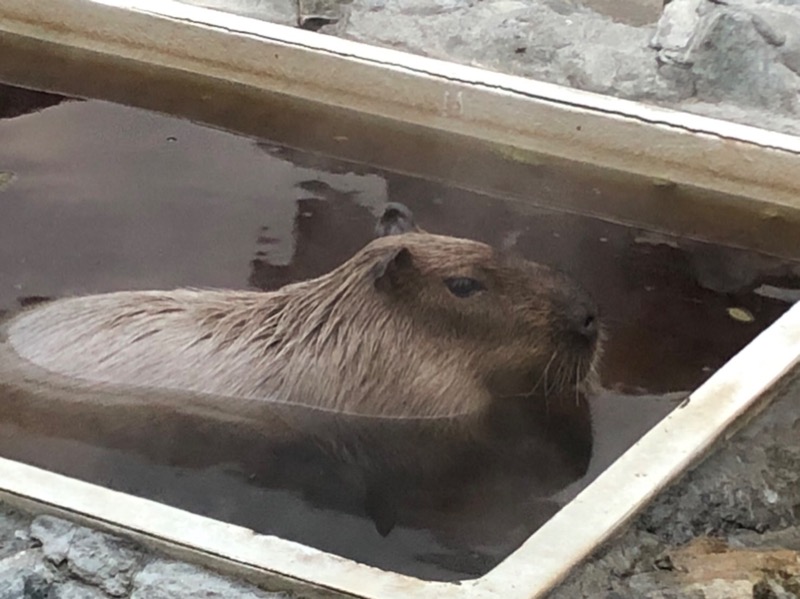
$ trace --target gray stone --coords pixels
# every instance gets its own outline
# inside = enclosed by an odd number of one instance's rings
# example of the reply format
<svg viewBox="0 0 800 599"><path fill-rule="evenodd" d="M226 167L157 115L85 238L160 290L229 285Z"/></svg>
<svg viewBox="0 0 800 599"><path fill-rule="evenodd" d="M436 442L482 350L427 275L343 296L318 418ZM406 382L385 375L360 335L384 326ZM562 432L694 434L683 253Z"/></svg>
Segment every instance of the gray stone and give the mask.
<svg viewBox="0 0 800 599"><path fill-rule="evenodd" d="M157 560L148 564L133 578L134 589L130 599L194 599L198 597L228 599L289 599L286 593L272 593L216 575L198 567L183 563L163 560Z"/></svg>
<svg viewBox="0 0 800 599"><path fill-rule="evenodd" d="M76 528L74 524L52 516L39 516L33 520L30 526L30 536L41 543L43 552L46 558L55 565L59 565L65 561L67 556L74 532Z"/></svg>
<svg viewBox="0 0 800 599"><path fill-rule="evenodd" d="M657 25L632 26L610 20L576 0L355 0L347 6L349 15L320 31L364 42L629 99L651 102L693 112L793 133L800 132L797 116L800 112L800 19L800 3L790 0L673 0L667 4ZM603 7L604 1L586 0L585 5Z"/></svg>
<svg viewBox="0 0 800 599"><path fill-rule="evenodd" d="M142 553L131 542L106 534L78 526L72 535L72 540L67 553L67 565L70 572L79 579L89 584L99 587L108 594L116 597L126 595L130 590L133 576L138 569L142 558Z"/></svg>
<svg viewBox="0 0 800 599"><path fill-rule="evenodd" d="M30 540L27 532L30 522L30 518L13 510L5 508L0 511L0 559L18 552L26 548L30 545Z"/></svg>
<svg viewBox="0 0 800 599"><path fill-rule="evenodd" d="M686 594L680 594L676 596L688 599L735 599L741 597L745 597L748 599L753 596L753 584L749 581L738 580L732 581L716 579L701 583L697 583L685 586L682 590Z"/></svg>
<svg viewBox="0 0 800 599"><path fill-rule="evenodd" d="M42 543L42 551L47 560L56 565L66 564L66 568L72 575L89 584L97 586L110 595L115 596L123 596L129 591L132 577L139 565L141 553L128 542L112 536L75 525L67 521L50 516L39 516L31 524L31 536Z"/></svg>
<svg viewBox="0 0 800 599"><path fill-rule="evenodd" d="M774 114L799 114L800 72L800 3L789 7L773 0L730 0L720 3L709 0L674 0L664 8L652 45L658 49L659 71L663 77L683 86L692 85L692 103L683 103L678 106L686 110L793 132L798 129L791 121L784 124ZM769 113L753 111L765 108Z"/></svg>
<svg viewBox="0 0 800 599"><path fill-rule="evenodd" d="M53 593L54 586L52 580L37 573L26 573L24 576L23 586L22 590L24 599L50 599Z"/></svg>
<svg viewBox="0 0 800 599"><path fill-rule="evenodd" d="M179 0L183 3L232 13L237 15L249 17L274 23L293 26L297 24L297 0Z"/></svg>
<svg viewBox="0 0 800 599"><path fill-rule="evenodd" d="M782 60L787 67L800 76L800 44L797 44L782 53Z"/></svg>
<svg viewBox="0 0 800 599"><path fill-rule="evenodd" d="M796 442L798 425L800 421L800 392L796 401L790 404L791 408L780 411L773 410L761 419L757 431L745 431L729 444L725 451L713 456L704 467L687 475L682 483L665 492L641 517L639 524L643 529L655 532L659 537L672 544L681 544L697 536L706 534L717 535L738 534L744 531L759 533L784 530L796 525L796 506L800 505L800 447Z"/></svg>
<svg viewBox="0 0 800 599"><path fill-rule="evenodd" d="M700 9L706 0L674 0L665 6L661 17L658 22L656 32L652 40L652 47L662 51L660 55L662 60L670 61L674 55L682 52L687 47L700 20Z"/></svg>
<svg viewBox="0 0 800 599"><path fill-rule="evenodd" d="M625 97L642 97L653 94L653 87L660 88L654 52L649 46L653 27L635 27L616 22L585 8L582 4L565 0L485 0L481 2L390 2L378 10L373 0L353 0L344 36L360 41L402 49L421 54L602 93L613 92Z"/></svg>
<svg viewBox="0 0 800 599"><path fill-rule="evenodd" d="M781 28L775 26L765 15L758 14L754 14L751 16L752 22L756 30L769 44L776 46L781 46L785 44L787 39L786 33L781 30Z"/></svg>
<svg viewBox="0 0 800 599"><path fill-rule="evenodd" d="M768 13L762 12L763 18L768 19L773 28L777 30L785 40L780 49L780 57L784 65L797 75L800 75L800 6L796 14L789 15L772 11Z"/></svg>
<svg viewBox="0 0 800 599"><path fill-rule="evenodd" d="M108 599L108 595L96 588L74 581L69 581L56 586L47 599Z"/></svg>
<svg viewBox="0 0 800 599"><path fill-rule="evenodd" d="M350 2L343 0L297 0L298 10L298 14L297 18L299 26L304 29L317 30L324 26L337 23L347 14L345 7Z"/></svg>
<svg viewBox="0 0 800 599"><path fill-rule="evenodd" d="M44 564L43 555L39 549L21 551L0 561L0 599L47 599L53 584L54 574Z"/></svg>
<svg viewBox="0 0 800 599"><path fill-rule="evenodd" d="M800 88L800 80L779 60L776 48L768 43L757 29L749 12L724 9L706 15L696 32L683 60L684 64L689 64L696 79L695 84L696 97L708 101L726 100L744 106L756 106L784 112L794 112L797 108L797 95Z"/></svg>
<svg viewBox="0 0 800 599"><path fill-rule="evenodd" d="M754 531L736 531L728 538L732 546L767 549L770 548L779 547L800 552L800 525L795 525L781 530L758 533Z"/></svg>

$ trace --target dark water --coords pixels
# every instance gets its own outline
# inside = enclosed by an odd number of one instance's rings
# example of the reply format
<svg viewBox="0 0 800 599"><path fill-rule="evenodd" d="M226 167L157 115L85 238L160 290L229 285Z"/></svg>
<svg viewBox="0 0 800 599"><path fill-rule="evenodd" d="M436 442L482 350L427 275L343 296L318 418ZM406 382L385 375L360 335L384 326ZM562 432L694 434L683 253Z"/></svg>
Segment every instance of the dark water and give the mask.
<svg viewBox="0 0 800 599"><path fill-rule="evenodd" d="M124 444L117 441L110 425L104 441L101 420L81 429L81 422L47 421L47 410L35 418L0 416L0 451L2 455L325 549L366 563L427 578L452 579L479 576L522 542L536 527L745 344L778 317L798 295L800 265L760 254L650 233L591 218L525 206L440 183L325 158L260 139L242 137L149 112L98 101L68 101L0 86L0 310L11 312L38 298L121 290L189 286L271 289L323 273L344 261L371 238L375 217L389 200L408 204L425 230L483 240L497 246L513 247L527 258L561 267L586 286L598 301L610 335L601 369L604 393L590 399L594 429L592 462L586 475L555 495L531 499L517 482L481 494L457 510L429 510L401 522L384 538L365 515L331 508L282 486L268 485L256 473L261 456L258 436L233 438L225 449L219 435L205 438L190 426L162 429L151 421L128 422ZM345 484L348 474L338 472L326 494ZM595 194L591 188L571 193Z"/></svg>

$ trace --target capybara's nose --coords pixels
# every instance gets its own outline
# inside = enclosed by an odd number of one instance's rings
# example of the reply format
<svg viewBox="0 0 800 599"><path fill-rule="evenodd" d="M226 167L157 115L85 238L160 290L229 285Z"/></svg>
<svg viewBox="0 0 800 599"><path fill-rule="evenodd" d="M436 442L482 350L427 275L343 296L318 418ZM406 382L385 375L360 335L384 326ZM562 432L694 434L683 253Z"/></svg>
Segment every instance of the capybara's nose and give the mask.
<svg viewBox="0 0 800 599"><path fill-rule="evenodd" d="M592 343L597 340L599 329L599 318L597 306L589 298L584 298L572 305L567 316L571 330Z"/></svg>

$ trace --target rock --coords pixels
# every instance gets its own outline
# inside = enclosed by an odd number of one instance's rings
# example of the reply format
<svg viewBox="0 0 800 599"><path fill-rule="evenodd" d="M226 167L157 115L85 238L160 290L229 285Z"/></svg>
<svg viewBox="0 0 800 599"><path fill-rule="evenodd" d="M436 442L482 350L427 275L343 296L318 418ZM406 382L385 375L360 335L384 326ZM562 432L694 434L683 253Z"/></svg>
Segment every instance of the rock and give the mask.
<svg viewBox="0 0 800 599"><path fill-rule="evenodd" d="M573 0L410 0L402 2L383 0L355 0L347 6L348 16L320 30L360 41L599 93L648 102L791 133L800 132L796 117L800 112L800 4L791 0L673 0L667 4L656 26L632 26L613 21Z"/></svg>
<svg viewBox="0 0 800 599"><path fill-rule="evenodd" d="M30 518L15 511L4 507L0 512L0 559L4 558L29 547L30 543L27 531L30 524Z"/></svg>
<svg viewBox="0 0 800 599"><path fill-rule="evenodd" d="M665 9L652 42L653 47L658 49L659 71L664 77L682 85L690 84L693 88L693 100L714 103L718 116L739 120L737 112L726 110L725 103L741 108L755 107L786 114L799 113L800 71L800 10L793 11L777 4L748 0L733 0L723 3L716 3L709 0L673 0ZM692 111L692 105L684 104L682 108Z"/></svg>
<svg viewBox="0 0 800 599"><path fill-rule="evenodd" d="M676 595L676 599L685 597L695 599L750 599L753 595L753 583L745 580L728 580L717 579L704 583L698 583L685 586L680 589L680 593Z"/></svg>
<svg viewBox="0 0 800 599"><path fill-rule="evenodd" d="M404 49L416 53L593 91L617 94L626 97L642 97L652 95L654 86L658 88L655 53L649 46L653 27L635 27L615 22L586 8L579 3L561 0L520 1L516 0L452 1L424 1L385 3L378 7L375 0L355 0L350 6L348 21L343 36L363 42Z"/></svg>
<svg viewBox="0 0 800 599"><path fill-rule="evenodd" d="M760 14L754 14L751 16L752 22L756 30L764 39L768 43L775 46L781 46L785 44L787 39L786 33L782 31L780 26L776 27L775 24L770 22L771 20Z"/></svg>
<svg viewBox="0 0 800 599"><path fill-rule="evenodd" d="M298 24L300 28L317 31L322 27L336 23L345 16L345 2L341 0L297 0L298 10Z"/></svg>
<svg viewBox="0 0 800 599"><path fill-rule="evenodd" d="M25 574L23 578L23 585L22 594L25 599L50 599L53 591L53 584L51 580L37 573Z"/></svg>
<svg viewBox="0 0 800 599"><path fill-rule="evenodd" d="M0 561L0 599L48 599L52 586L54 575L44 564L42 552L37 549L30 549L21 551Z"/></svg>
<svg viewBox="0 0 800 599"><path fill-rule="evenodd" d="M641 517L640 526L672 544L682 544L697 536L737 534L748 531L760 532L785 530L796 525L796 506L800 504L800 447L797 443L797 431L800 427L800 395L795 403L780 409L775 407L760 418L758 427L744 432L726 446L726 450L713 455L704 466L687 474L682 484L674 486L661 495Z"/></svg>
<svg viewBox="0 0 800 599"><path fill-rule="evenodd" d="M67 556L74 532L76 528L74 524L52 516L38 516L30 526L30 536L40 542L45 556L50 562L57 566L64 562Z"/></svg>
<svg viewBox="0 0 800 599"><path fill-rule="evenodd" d="M796 599L800 594L800 578L796 577L786 578L782 576L775 577L773 573L767 573L763 579L762 579L753 586L752 593L753 599Z"/></svg>
<svg viewBox="0 0 800 599"><path fill-rule="evenodd" d="M210 8L274 23L293 26L297 24L297 7L296 0L178 0L184 3L202 7Z"/></svg>
<svg viewBox="0 0 800 599"><path fill-rule="evenodd" d="M141 552L131 543L116 537L82 527L52 516L38 516L31 525L31 536L42 543L42 551L47 560L57 566L65 564L66 570L81 581L100 588L111 596L123 596L129 592L133 575L138 568L142 557Z"/></svg>
<svg viewBox="0 0 800 599"><path fill-rule="evenodd" d="M730 535L728 539L732 547L746 547L758 549L770 549L778 547L794 551L800 553L800 525L794 525L782 530L759 533L752 531L740 531Z"/></svg>
<svg viewBox="0 0 800 599"><path fill-rule="evenodd" d="M55 587L51 595L46 599L108 599L108 595L96 588L85 585L75 581L68 581Z"/></svg>
<svg viewBox="0 0 800 599"><path fill-rule="evenodd" d="M729 599L759 597L772 599L799 596L791 592L800 591L800 559L797 552L784 549L744 549L735 547L724 540L701 537L684 546L666 551L654 559L652 553L653 544L642 554L636 554L640 537L631 531L615 548L584 567L571 583L561 587L551 596L555 599L609 597L621 599ZM626 549L635 551L629 555L632 559L620 561ZM619 569L620 562L626 564L623 569Z"/></svg>
<svg viewBox="0 0 800 599"><path fill-rule="evenodd" d="M138 569L143 554L130 542L107 534L76 526L67 554L67 565L70 572L79 579L91 585L99 587L111 596L117 597L125 595L130 591L133 576Z"/></svg>
<svg viewBox="0 0 800 599"><path fill-rule="evenodd" d="M288 599L289 595L282 593L271 593L216 575L198 567L183 563L163 560L156 560L144 567L134 578L133 589L130 599L194 599L200 597L227 599Z"/></svg>
<svg viewBox="0 0 800 599"><path fill-rule="evenodd" d="M755 26L752 15L746 11L720 10L705 16L682 61L690 65L695 79L695 94L700 100L711 101L726 100L742 106L756 106L783 112L794 112L797 108L797 95L800 88L800 80L779 60L776 49L767 42Z"/></svg>
<svg viewBox="0 0 800 599"><path fill-rule="evenodd" d="M662 61L670 63L676 54L680 55L688 45L700 20L699 10L706 0L674 0L665 6L661 17L658 22L655 34L651 42L652 47L661 51L659 55Z"/></svg>

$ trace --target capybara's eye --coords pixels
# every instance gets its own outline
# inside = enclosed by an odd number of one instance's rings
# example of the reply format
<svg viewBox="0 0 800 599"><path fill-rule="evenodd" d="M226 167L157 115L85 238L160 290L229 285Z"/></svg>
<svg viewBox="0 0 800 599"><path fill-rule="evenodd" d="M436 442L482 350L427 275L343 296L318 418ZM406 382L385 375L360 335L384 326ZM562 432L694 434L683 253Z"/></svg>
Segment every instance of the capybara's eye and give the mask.
<svg viewBox="0 0 800 599"><path fill-rule="evenodd" d="M453 295L460 298L465 298L487 288L479 281L475 279L466 277L455 277L444 279L445 284Z"/></svg>

